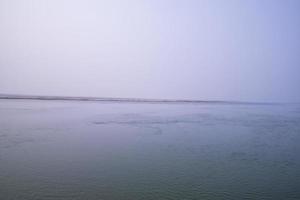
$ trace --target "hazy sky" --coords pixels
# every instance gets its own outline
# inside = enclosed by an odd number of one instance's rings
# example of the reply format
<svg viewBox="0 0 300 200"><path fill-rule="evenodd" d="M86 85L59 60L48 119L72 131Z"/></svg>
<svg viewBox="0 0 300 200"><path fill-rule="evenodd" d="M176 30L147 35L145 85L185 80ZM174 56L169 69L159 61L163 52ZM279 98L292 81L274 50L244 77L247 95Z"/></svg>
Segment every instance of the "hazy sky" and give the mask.
<svg viewBox="0 0 300 200"><path fill-rule="evenodd" d="M272 101L300 101L300 0L294 0L105 0L0 0L0 93L87 96L119 97L166 98L217 100Z"/></svg>

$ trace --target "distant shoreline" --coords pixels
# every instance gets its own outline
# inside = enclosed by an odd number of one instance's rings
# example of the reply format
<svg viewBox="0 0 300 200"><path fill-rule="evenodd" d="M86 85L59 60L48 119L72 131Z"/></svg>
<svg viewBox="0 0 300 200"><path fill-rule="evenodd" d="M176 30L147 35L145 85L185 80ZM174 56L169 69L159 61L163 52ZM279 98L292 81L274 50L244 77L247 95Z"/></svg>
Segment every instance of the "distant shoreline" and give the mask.
<svg viewBox="0 0 300 200"><path fill-rule="evenodd" d="M230 101L204 100L196 100L174 99L155 99L133 98L122 98L100 97L78 97L62 96L30 95L20 95L4 94L0 94L0 99L22 100L46 100L51 101L55 100L70 101L87 101L104 102L135 103L162 103L183 104L245 104L250 105L248 104L261 105L270 105L281 104L279 103L255 102Z"/></svg>

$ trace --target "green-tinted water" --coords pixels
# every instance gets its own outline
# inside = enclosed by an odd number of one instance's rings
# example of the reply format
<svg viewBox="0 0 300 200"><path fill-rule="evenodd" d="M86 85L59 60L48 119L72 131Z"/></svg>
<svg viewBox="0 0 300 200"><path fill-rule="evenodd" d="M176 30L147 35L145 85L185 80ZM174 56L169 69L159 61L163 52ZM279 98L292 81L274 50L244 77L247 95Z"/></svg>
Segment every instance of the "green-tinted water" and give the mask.
<svg viewBox="0 0 300 200"><path fill-rule="evenodd" d="M296 105L213 105L207 104L189 105L114 103L4 100L0 100L0 199L18 199L22 200L41 199L102 199L106 200L133 199L239 199L300 199L300 107Z"/></svg>

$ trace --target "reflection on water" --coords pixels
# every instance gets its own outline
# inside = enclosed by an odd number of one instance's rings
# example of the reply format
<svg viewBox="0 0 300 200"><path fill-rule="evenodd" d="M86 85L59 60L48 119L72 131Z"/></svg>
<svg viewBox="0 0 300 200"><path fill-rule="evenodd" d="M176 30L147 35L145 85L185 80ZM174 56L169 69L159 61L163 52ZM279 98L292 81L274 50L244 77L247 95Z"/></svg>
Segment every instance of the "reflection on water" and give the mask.
<svg viewBox="0 0 300 200"><path fill-rule="evenodd" d="M0 100L0 199L145 199L300 199L300 105L249 105L201 104L189 105L114 103L4 100Z"/></svg>

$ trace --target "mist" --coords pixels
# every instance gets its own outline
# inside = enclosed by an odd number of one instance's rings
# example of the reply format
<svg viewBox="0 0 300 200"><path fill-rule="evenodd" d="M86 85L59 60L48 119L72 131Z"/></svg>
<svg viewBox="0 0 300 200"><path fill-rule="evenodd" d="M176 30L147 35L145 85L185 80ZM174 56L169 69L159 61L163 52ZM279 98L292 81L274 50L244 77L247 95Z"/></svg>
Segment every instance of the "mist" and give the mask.
<svg viewBox="0 0 300 200"><path fill-rule="evenodd" d="M290 102L299 102L300 70L300 39L300 1L294 0L277 1L273 0L258 1L246 0L231 0L227 1L217 0L189 0L185 1L173 0L113 0L107 1L85 0L0 0L0 93L16 94L82 96L184 99Z"/></svg>

